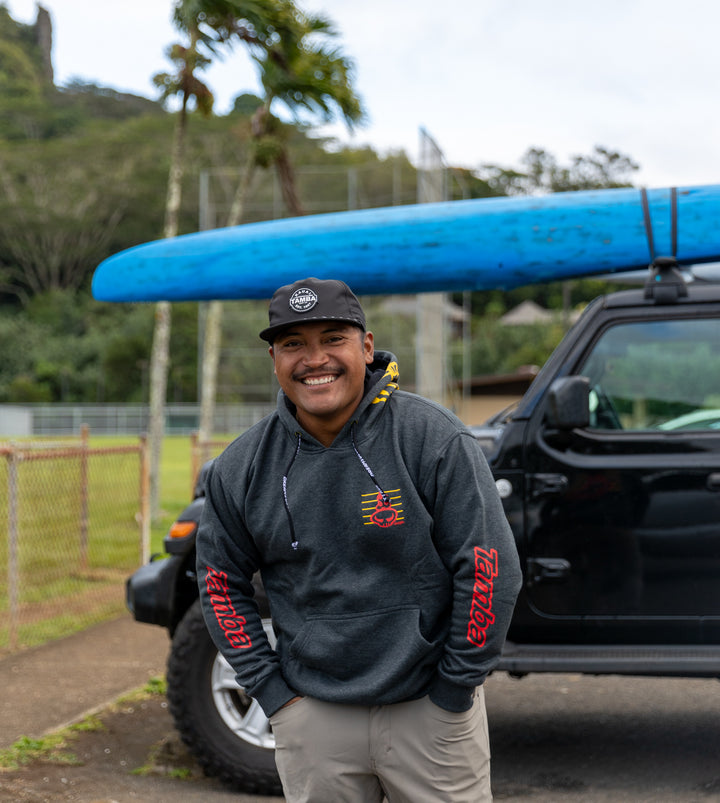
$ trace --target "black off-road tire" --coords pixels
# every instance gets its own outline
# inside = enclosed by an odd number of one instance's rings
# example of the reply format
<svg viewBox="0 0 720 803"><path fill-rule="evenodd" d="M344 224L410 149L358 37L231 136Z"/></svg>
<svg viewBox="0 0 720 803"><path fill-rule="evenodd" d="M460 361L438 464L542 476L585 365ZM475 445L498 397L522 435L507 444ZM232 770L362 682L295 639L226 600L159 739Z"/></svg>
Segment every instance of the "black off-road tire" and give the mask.
<svg viewBox="0 0 720 803"><path fill-rule="evenodd" d="M181 737L207 775L218 778L234 790L248 793L282 796L282 791L274 760L274 743L268 724L257 703L232 682L229 672L222 669L219 654L206 629L199 604L197 600L188 610L175 632L168 661L167 692L170 710ZM218 671L222 677L221 689L218 694ZM217 688L213 693L213 677Z"/></svg>

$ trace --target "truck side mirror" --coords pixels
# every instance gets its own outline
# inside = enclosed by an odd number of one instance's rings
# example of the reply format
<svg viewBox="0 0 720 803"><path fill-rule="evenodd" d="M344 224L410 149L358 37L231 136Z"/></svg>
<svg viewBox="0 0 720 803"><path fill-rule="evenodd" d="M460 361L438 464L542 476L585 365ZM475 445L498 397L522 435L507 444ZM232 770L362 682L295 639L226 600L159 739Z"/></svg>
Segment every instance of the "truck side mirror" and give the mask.
<svg viewBox="0 0 720 803"><path fill-rule="evenodd" d="M589 390L590 386L589 380L586 376L574 375L555 380L549 388L545 419L548 426L561 430L567 430L588 427L590 423Z"/></svg>

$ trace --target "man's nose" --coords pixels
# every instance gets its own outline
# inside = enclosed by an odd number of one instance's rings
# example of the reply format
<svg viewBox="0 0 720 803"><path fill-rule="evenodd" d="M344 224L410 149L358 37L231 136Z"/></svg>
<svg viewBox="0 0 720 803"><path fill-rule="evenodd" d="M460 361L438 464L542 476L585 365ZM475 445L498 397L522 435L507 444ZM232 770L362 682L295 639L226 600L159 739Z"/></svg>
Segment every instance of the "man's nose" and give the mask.
<svg viewBox="0 0 720 803"><path fill-rule="evenodd" d="M321 365L327 361L327 353L323 344L321 343L309 343L306 346L303 358L305 364L312 367Z"/></svg>

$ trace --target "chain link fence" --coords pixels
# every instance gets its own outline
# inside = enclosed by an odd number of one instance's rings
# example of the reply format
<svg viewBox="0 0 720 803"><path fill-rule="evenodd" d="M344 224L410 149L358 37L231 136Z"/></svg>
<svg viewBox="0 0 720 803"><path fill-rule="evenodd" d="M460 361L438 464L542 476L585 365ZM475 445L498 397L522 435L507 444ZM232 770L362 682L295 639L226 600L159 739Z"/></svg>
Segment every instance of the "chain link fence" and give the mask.
<svg viewBox="0 0 720 803"><path fill-rule="evenodd" d="M0 482L6 491L0 494L0 654L43 643L119 615L125 610L124 585L128 574L149 557L148 471L146 449L143 439L136 445L90 448L86 427L79 441L41 444L19 443L0 444Z"/></svg>
<svg viewBox="0 0 720 803"><path fill-rule="evenodd" d="M190 440L191 444L191 499L195 494L195 490L201 469L206 462L217 456L231 443L231 439L221 439L201 440L197 432L191 434Z"/></svg>

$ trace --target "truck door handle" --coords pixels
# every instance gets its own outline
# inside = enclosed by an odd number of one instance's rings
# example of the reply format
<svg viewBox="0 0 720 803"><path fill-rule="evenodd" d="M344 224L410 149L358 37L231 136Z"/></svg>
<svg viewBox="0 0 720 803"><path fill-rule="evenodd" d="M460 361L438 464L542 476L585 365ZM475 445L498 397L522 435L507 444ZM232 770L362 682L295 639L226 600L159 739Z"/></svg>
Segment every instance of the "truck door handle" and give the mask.
<svg viewBox="0 0 720 803"><path fill-rule="evenodd" d="M528 475L528 484L531 498L535 499L542 496L563 493L567 490L569 482L567 476L562 474L550 473L538 473Z"/></svg>
<svg viewBox="0 0 720 803"><path fill-rule="evenodd" d="M542 582L556 582L566 580L570 574L571 566L570 562L561 558L530 558L527 562L527 583L531 585Z"/></svg>
<svg viewBox="0 0 720 803"><path fill-rule="evenodd" d="M708 490L720 490L720 473L711 473L707 478L706 482L706 486Z"/></svg>

